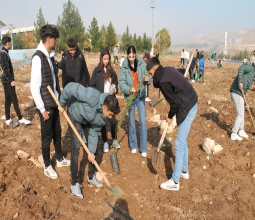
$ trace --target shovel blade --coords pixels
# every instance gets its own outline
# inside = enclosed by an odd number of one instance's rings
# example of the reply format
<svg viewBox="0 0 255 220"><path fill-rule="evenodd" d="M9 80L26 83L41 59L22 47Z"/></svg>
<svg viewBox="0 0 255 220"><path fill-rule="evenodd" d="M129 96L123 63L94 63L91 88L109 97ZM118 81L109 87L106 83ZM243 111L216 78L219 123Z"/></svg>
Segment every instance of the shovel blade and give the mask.
<svg viewBox="0 0 255 220"><path fill-rule="evenodd" d="M164 159L165 155L165 153L161 151L158 152L156 149L153 154L152 163L154 167L158 167L163 164Z"/></svg>
<svg viewBox="0 0 255 220"><path fill-rule="evenodd" d="M124 195L125 194L117 185L116 187L110 186L109 188L113 197L114 196Z"/></svg>

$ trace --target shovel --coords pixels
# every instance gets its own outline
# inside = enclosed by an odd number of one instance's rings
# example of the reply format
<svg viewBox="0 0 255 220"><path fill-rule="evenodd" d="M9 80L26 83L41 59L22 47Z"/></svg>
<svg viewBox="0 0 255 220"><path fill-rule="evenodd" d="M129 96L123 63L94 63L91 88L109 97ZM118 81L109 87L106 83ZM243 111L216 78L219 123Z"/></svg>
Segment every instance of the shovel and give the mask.
<svg viewBox="0 0 255 220"><path fill-rule="evenodd" d="M13 129L20 125L19 121L17 119L13 119L10 124L10 125L12 128Z"/></svg>
<svg viewBox="0 0 255 220"><path fill-rule="evenodd" d="M104 173L101 169L96 161L94 161L94 164L97 169L101 175L105 182L109 188L111 193L113 196L117 196L125 193L117 186L114 188L110 183L104 174ZM89 156L91 154L88 148L84 142L82 138L78 132L75 128L73 124L65 111L64 110L63 114L70 126L73 130L78 139L83 147ZM56 104L60 106L58 101L50 86L47 86L47 88L51 94L56 103Z"/></svg>
<svg viewBox="0 0 255 220"><path fill-rule="evenodd" d="M152 158L153 163L157 166L157 165L161 164L164 157L164 155L165 153L160 150L164 140L168 127L167 125L164 130L158 145L157 149L155 150L153 156L154 154L154 158Z"/></svg>
<svg viewBox="0 0 255 220"><path fill-rule="evenodd" d="M255 126L253 118L249 108L248 107L248 111L253 125L253 126L255 130ZM240 89L242 93L242 95L244 99L246 105L247 107L247 101L242 88L240 88Z"/></svg>

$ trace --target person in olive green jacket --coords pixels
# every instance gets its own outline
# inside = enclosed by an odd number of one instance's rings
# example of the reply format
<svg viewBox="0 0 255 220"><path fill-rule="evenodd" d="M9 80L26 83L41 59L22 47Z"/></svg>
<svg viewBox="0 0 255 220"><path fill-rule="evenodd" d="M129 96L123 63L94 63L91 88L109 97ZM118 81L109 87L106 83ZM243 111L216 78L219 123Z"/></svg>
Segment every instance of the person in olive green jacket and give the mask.
<svg viewBox="0 0 255 220"><path fill-rule="evenodd" d="M142 157L147 157L147 130L146 119L145 96L145 85L151 84L151 78L150 78L146 69L146 64L140 56L136 55L136 50L134 46L129 46L127 50L127 58L125 59L121 68L119 80L120 90L124 93L124 97L127 98L131 94L135 92L136 96L129 110L129 143L132 153L136 153L137 149L137 140L135 118L135 106L137 107L139 116L140 130L140 149Z"/></svg>
<svg viewBox="0 0 255 220"><path fill-rule="evenodd" d="M234 125L232 129L231 140L242 140L242 137L247 138L248 138L248 136L245 131L244 128L244 121L245 105L241 90L243 90L243 91L245 95L247 91L251 85L253 81L255 74L255 67L252 66L248 64L239 67L238 72L238 73L232 84L230 89L231 95L231 97L234 103L236 110L237 113ZM246 107L249 108L248 104Z"/></svg>

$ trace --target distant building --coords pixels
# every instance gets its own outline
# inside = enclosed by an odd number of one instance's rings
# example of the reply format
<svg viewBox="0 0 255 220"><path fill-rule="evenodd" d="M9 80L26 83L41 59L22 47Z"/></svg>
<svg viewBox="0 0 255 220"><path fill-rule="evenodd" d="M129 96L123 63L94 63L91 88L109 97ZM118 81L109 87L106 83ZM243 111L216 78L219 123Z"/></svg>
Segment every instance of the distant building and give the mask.
<svg viewBox="0 0 255 220"><path fill-rule="evenodd" d="M241 38L233 38L228 41L230 42L228 43L233 44L237 43L238 44L242 43L243 39Z"/></svg>

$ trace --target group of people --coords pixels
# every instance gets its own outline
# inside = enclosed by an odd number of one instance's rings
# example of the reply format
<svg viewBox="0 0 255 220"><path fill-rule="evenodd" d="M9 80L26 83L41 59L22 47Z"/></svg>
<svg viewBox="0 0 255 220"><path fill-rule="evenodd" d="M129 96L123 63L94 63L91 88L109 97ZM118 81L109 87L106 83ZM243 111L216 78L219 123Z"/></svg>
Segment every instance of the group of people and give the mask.
<svg viewBox="0 0 255 220"><path fill-rule="evenodd" d="M138 151L138 138L139 142L141 156L146 158L148 150L147 145L146 107L145 102L147 86L153 81L153 86L160 89L170 107L166 121L170 126L175 115L178 127L177 137L175 143L175 164L171 179L159 185L162 189L171 190L180 190L180 178L189 179L188 162L188 149L187 138L198 108L198 95L192 86L178 70L172 67L163 67L157 57L150 58L147 50L143 58L137 55L135 46L128 46L127 51L127 57L123 62L120 72L119 79L114 69L111 65L111 55L108 49L103 49L100 54L99 64L95 68L90 79L86 61L75 40L71 38L67 42L67 51L62 55L62 59L58 64L54 59L54 51L59 35L58 28L47 24L42 27L40 31L41 40L32 58L31 71L31 92L40 118L41 130L41 147L45 166L44 173L48 178L57 179L58 175L52 164L50 157L50 144L53 139L55 151L56 167L70 166L71 180L70 193L79 198L83 198L78 176L78 160L80 144L73 130L69 128L70 136L71 154L70 161L63 156L61 145L61 130L59 113L67 110L68 116L90 151L88 158L89 163L87 183L102 188L102 184L95 176L96 168L93 164L99 152L98 143L98 135L100 131L104 142L104 153L109 150L105 125L110 122L112 139L116 139L116 116L121 110L116 96L119 87L125 99L133 95L133 99L129 111L129 123L128 138L130 151L135 155ZM244 130L244 104L241 89L246 93L251 84L255 74L255 69L250 65L243 65L238 69L238 74L231 87L231 96L235 104L237 115L231 136L231 140L240 140L248 137ZM8 82L10 88L14 80L13 69L3 67L2 60L6 60L10 63L10 57L0 53L1 66L4 71L3 84ZM138 111L141 136L137 137L135 118L135 111L136 107ZM58 75L58 68L62 69L62 82L63 90L61 96ZM59 101L58 107L46 86L50 87ZM9 46L6 46L6 42L10 42L10 38L3 38L3 42L7 55ZM7 96L6 121L10 119L9 114L9 105ZM89 127L88 139L84 133L84 128ZM203 60L201 53L196 59ZM17 111L20 120L25 120ZM11 98L11 102L17 102L16 98ZM7 87L5 94L9 95Z"/></svg>

